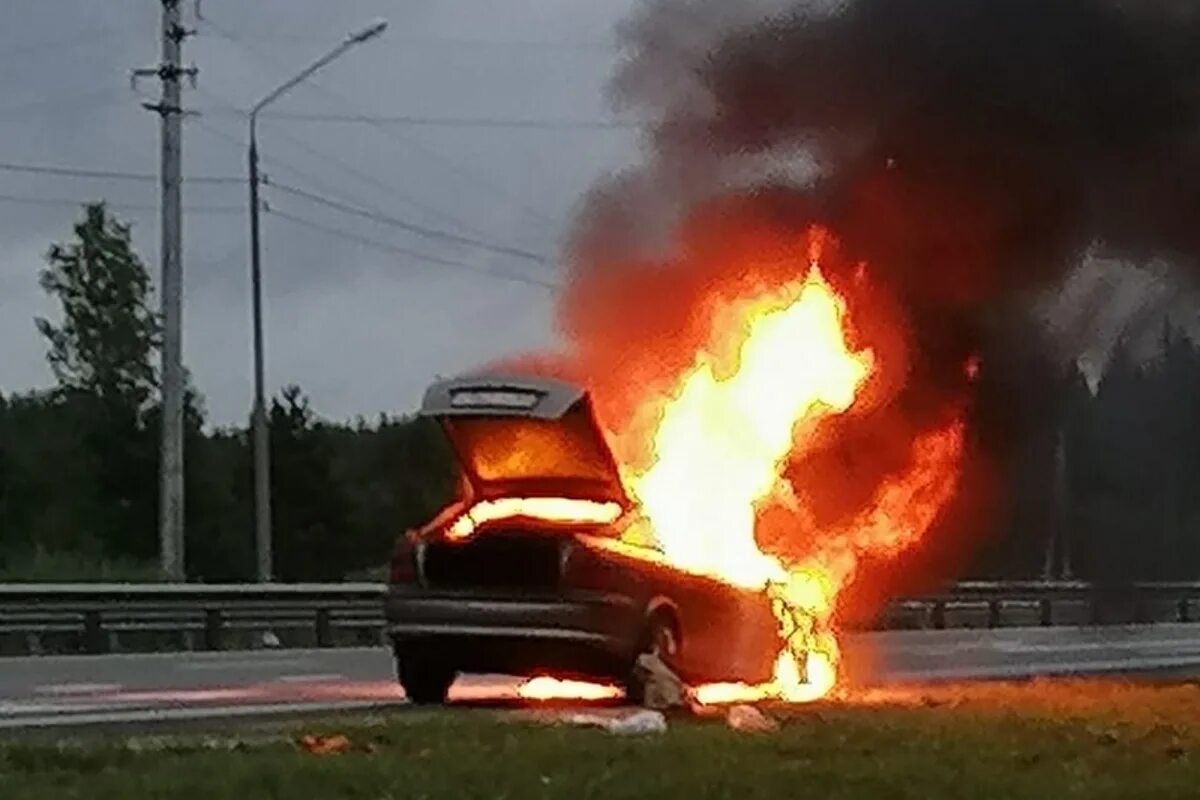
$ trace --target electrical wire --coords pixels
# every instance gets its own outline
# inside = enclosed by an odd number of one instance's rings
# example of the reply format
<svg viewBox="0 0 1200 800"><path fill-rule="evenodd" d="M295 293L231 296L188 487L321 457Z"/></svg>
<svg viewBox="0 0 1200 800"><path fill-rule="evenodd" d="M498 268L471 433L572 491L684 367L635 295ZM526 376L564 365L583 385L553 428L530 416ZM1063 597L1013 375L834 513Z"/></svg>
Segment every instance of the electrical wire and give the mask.
<svg viewBox="0 0 1200 800"><path fill-rule="evenodd" d="M555 219L527 205L508 188L481 175L477 171L464 167L436 150L415 139L402 135L395 130L377 122L372 117L360 113L353 102L315 79L310 78L305 84L333 98L354 113L352 119L372 126L389 138L423 154L427 158L440 164L446 169L468 182L483 188L513 204L528 217L555 228L563 226L565 220ZM255 59L276 69L282 69L281 65L251 47L251 43L234 33L206 19L206 26L222 37L240 46Z"/></svg>
<svg viewBox="0 0 1200 800"><path fill-rule="evenodd" d="M20 164L8 162L0 162L0 171L96 179L119 180L142 182L159 182L159 176L149 173L96 169L40 164ZM207 176L184 176L184 181L189 183L232 184L245 185L246 178Z"/></svg>
<svg viewBox="0 0 1200 800"><path fill-rule="evenodd" d="M519 129L557 131L596 131L633 130L639 127L636 123L619 120L582 120L484 117L463 117L404 115L365 115L276 111L265 111L259 116L284 121L323 123L358 123L423 127L500 129ZM243 118L249 113L240 108L235 112Z"/></svg>
<svg viewBox="0 0 1200 800"><path fill-rule="evenodd" d="M452 225L464 232L478 236L481 232L457 216L433 206L390 184L373 174L360 169L346 161L324 152L298 138L283 131L276 131L271 134L283 139L314 158L330 163L342 171L383 192L390 198L398 200L430 216ZM345 192L333 189L309 172L269 155L263 155L263 162L268 166L277 165L303 178L329 195L353 202L380 213L385 213L373 204L348 197ZM201 88L199 93L210 98L226 109L245 116L243 112L221 97ZM202 127L220 137L235 144L239 147L245 147L240 140L212 126L196 121Z"/></svg>
<svg viewBox="0 0 1200 800"><path fill-rule="evenodd" d="M552 263L548 257L530 251L462 236L446 231L430 228L401 219L374 212L337 201L304 189L272 181L268 186L281 192L349 214L396 227L423 237L485 250L498 254L516 257L544 264Z"/></svg>
<svg viewBox="0 0 1200 800"><path fill-rule="evenodd" d="M67 198L39 197L20 195L0 194L0 202L37 206L81 208L91 202L103 202L107 207L128 211L157 211L160 207L150 204L136 204L99 200L88 201ZM245 208L234 206L184 206L183 210L190 213L209 214L246 214Z"/></svg>
<svg viewBox="0 0 1200 800"><path fill-rule="evenodd" d="M530 276L479 267L463 262L447 259L374 239L270 207L265 213L303 227L321 232L385 252L407 256L431 263L471 272L485 277L522 283L556 290L562 287L557 283Z"/></svg>
<svg viewBox="0 0 1200 800"><path fill-rule="evenodd" d="M575 40L499 39L480 37L431 36L426 37L398 36L389 35L383 44L408 47L415 46L441 48L450 46L459 47L512 49L565 50L571 52L599 51L608 54L620 46L616 37L608 40L603 39ZM256 44L270 43L283 44L328 44L330 38L321 36L258 31L250 31L249 38ZM219 38L235 41L221 32L223 28L206 17L201 20L210 24L213 34Z"/></svg>

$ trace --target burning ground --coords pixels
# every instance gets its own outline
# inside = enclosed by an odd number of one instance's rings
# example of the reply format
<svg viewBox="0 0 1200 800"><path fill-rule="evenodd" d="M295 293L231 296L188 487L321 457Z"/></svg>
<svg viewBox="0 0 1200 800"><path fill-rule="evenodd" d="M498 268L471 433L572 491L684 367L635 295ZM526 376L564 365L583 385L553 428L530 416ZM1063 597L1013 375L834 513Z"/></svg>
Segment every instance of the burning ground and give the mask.
<svg viewBox="0 0 1200 800"><path fill-rule="evenodd" d="M516 360L516 366L578 380L590 388L643 519L629 537L658 547L674 565L766 591L775 600L785 646L771 687L713 687L714 696L817 697L832 686L837 644L827 632L843 618L868 616L891 589L923 579L946 579L973 543L965 535L997 502L989 471L1001 452L1032 427L1052 420L1062 367L1144 324L1161 325L1163 295L1136 289L1135 313L1079 325L1080 309L1060 303L1036 326L1033 311L1061 285L1076 285L1101 256L1129 271L1162 261L1186 283L1200 255L1200 89L1200 13L1183 3L1104 0L956 0L726 3L716 0L645 2L621 30L625 59L612 84L615 102L647 123L645 161L597 187L584 205L570 250L571 279L559 307L565 351Z"/></svg>

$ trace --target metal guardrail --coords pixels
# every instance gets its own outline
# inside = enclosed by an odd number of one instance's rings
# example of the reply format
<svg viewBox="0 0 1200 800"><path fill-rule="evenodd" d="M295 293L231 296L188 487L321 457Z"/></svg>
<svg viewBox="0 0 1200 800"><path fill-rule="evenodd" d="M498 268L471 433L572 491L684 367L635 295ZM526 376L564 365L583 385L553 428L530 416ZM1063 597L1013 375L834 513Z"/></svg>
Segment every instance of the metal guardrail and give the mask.
<svg viewBox="0 0 1200 800"><path fill-rule="evenodd" d="M281 645L327 647L381 642L383 584L345 583L341 584L250 584L240 585L144 584L0 584L0 655L52 652L106 653L121 650L227 650L266 646L263 637L279 639ZM1167 583L1105 586L1076 582L962 582L925 597L893 601L880 617L875 629L931 629L1123 624L1200 621L1200 583Z"/></svg>
<svg viewBox="0 0 1200 800"><path fill-rule="evenodd" d="M121 649L122 640L139 640L131 646L145 650L173 649L206 650L241 649L261 644L263 634L291 633L289 644L326 647L377 640L382 623L380 599L384 588L379 584L267 584L233 585L143 584L0 584L0 654L54 651L104 653Z"/></svg>

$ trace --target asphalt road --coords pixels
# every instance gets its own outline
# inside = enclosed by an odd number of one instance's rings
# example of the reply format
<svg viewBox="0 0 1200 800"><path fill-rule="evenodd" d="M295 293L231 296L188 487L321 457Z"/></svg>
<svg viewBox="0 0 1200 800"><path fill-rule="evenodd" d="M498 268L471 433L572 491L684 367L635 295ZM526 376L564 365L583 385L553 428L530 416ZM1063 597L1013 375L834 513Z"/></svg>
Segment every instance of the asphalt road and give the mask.
<svg viewBox="0 0 1200 800"><path fill-rule="evenodd" d="M0 730L153 723L359 709L403 704L403 694L394 680L390 653L383 648L175 654L0 658ZM859 635L844 640L845 660L850 681L861 684L1019 678L1041 675L1145 674L1200 675L1200 624L1088 629L1057 628L990 631L899 632ZM451 691L451 700L462 704L514 701L517 680L500 676L464 676Z"/></svg>

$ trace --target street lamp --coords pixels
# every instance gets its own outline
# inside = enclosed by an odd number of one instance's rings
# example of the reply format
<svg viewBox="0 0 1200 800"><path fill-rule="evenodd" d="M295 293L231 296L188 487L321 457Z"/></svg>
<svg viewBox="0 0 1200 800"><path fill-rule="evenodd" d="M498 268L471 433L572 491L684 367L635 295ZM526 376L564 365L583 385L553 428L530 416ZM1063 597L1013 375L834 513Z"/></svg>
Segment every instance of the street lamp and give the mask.
<svg viewBox="0 0 1200 800"><path fill-rule="evenodd" d="M252 421L253 435L255 494L255 522L258 581L269 582L272 578L272 546L269 439L264 394L264 373L259 191L260 182L257 137L257 117L262 110L299 84L352 48L380 35L387 27L387 21L379 20L362 30L347 37L335 48L271 92L253 106L249 114L249 173L252 301L255 392Z"/></svg>

